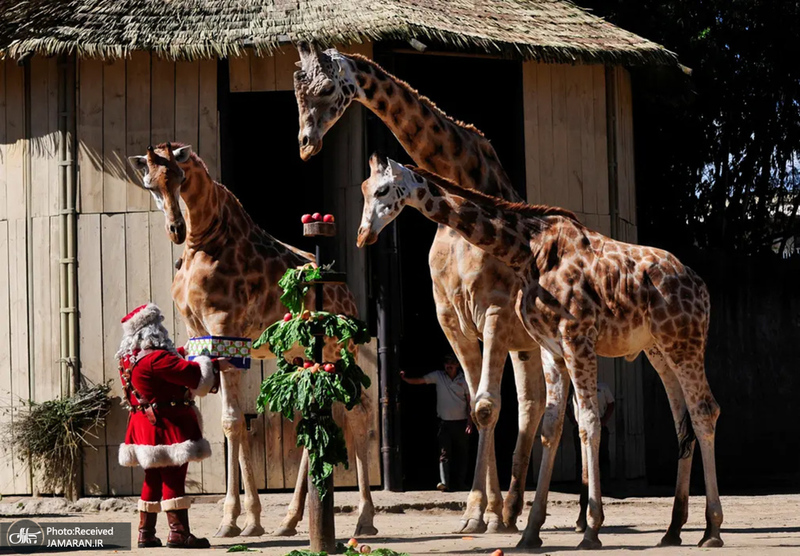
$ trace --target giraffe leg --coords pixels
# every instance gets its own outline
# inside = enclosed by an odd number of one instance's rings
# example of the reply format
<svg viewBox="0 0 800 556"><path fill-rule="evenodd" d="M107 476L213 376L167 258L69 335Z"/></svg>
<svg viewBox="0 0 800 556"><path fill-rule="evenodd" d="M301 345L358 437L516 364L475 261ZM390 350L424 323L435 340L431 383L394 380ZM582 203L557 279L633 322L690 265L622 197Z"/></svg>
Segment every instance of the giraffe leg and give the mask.
<svg viewBox="0 0 800 556"><path fill-rule="evenodd" d="M527 526L517 546L519 548L538 548L542 546L542 541L540 537L540 530L546 519L546 508L549 489L556 454L562 431L568 392L569 376L563 359L555 356L547 350L542 349L543 372L546 385L546 403L542 423L542 438L543 452L536 492L531 510L529 514Z"/></svg>
<svg viewBox="0 0 800 556"><path fill-rule="evenodd" d="M261 536L266 532L261 524L261 505L256 483L250 449L249 436L246 429L246 425L243 422L240 431L241 437L239 455L239 463L241 470L244 485L244 508L246 517L244 529L240 533L241 536Z"/></svg>
<svg viewBox="0 0 800 556"><path fill-rule="evenodd" d="M354 535L356 537L376 535L378 531L374 524L375 510L371 495L369 471L369 444L372 433L369 414L366 410L364 405L359 405L346 414L347 426L352 428L351 436L354 440L355 447L357 478L360 498L359 505L359 516Z"/></svg>
<svg viewBox="0 0 800 556"><path fill-rule="evenodd" d="M720 547L724 544L721 538L720 529L723 519L723 515L716 476L715 451L714 446L716 422L720 413L720 409L710 389L705 374L702 352L694 353L686 349L672 351L666 347L662 347L662 351L676 374L685 398L691 421L702 454L706 494L706 529L698 547Z"/></svg>
<svg viewBox="0 0 800 556"><path fill-rule="evenodd" d="M227 462L227 484L223 518L214 536L219 537L234 537L240 535L241 529L237 526L236 521L241 512L238 460L241 434L240 430L244 424L244 416L238 404L239 378L239 373L221 373L221 391L223 411L222 418L222 427L227 440L228 453Z"/></svg>
<svg viewBox="0 0 800 556"><path fill-rule="evenodd" d="M584 533L587 527L587 514L589 494L588 481L589 474L587 454L587 448L585 443L581 440L580 444L581 448L581 483L579 499L579 515L576 521L575 532Z"/></svg>
<svg viewBox="0 0 800 556"><path fill-rule="evenodd" d="M597 363L593 343L587 336L563 341L564 357L574 386L578 411L580 436L586 458L585 466L588 472L588 500L587 523L583 539L579 545L579 549L598 549L603 546L599 538L599 530L604 520L600 482L599 451L601 428L597 397Z"/></svg>
<svg viewBox="0 0 800 556"><path fill-rule="evenodd" d="M695 444L695 438L683 393L679 382L660 349L654 346L646 351L647 357L658 373L664 385L670 405L678 437L679 449L678 469L675 494L671 522L667 531L658 546L678 546L682 544L681 533L682 528L688 519L688 505L691 469L693 455Z"/></svg>
<svg viewBox="0 0 800 556"><path fill-rule="evenodd" d="M545 401L545 390L541 364L541 356L539 348L528 352L511 352L518 401L519 415L518 435L513 457L510 486L504 502L503 515L503 523L507 531L517 531L516 523L523 510L526 479L535 433L544 411Z"/></svg>
<svg viewBox="0 0 800 556"><path fill-rule="evenodd" d="M479 385L473 401L473 414L475 422L479 429L479 444L473 488L470 494L467 508L462 518L461 533L482 533L488 529L483 515L485 511L494 532L502 530L502 499L497 478L494 451L494 430L500 411L500 390L504 363L509 354L505 343L495 336L498 330L499 313L490 313L486 315L482 365Z"/></svg>
<svg viewBox="0 0 800 556"><path fill-rule="evenodd" d="M304 512L308 481L308 454L307 450L303 450L302 456L300 461L295 489L285 517L273 535L278 536L293 536L297 534L296 525L302 520Z"/></svg>

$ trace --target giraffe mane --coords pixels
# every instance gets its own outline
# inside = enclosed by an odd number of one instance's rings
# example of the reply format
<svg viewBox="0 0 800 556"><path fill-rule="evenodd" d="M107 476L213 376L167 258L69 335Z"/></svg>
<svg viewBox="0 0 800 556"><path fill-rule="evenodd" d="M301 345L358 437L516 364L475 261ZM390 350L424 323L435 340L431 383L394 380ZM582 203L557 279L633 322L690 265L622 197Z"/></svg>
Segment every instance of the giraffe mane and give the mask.
<svg viewBox="0 0 800 556"><path fill-rule="evenodd" d="M561 216L579 222L578 218L573 212L563 208L545 205L534 205L523 202L510 202L500 198L488 195L479 191L465 188L448 179L437 174L412 165L406 165L407 168L447 192L480 204L488 204L501 209L532 217Z"/></svg>
<svg viewBox="0 0 800 556"><path fill-rule="evenodd" d="M431 100L427 97L421 94L408 83L387 71L374 61L360 54L353 53L351 54L340 54L343 56L368 65L377 70L379 76L381 74L394 80L397 84L419 100L423 104L427 106L433 112L443 117L454 124L483 138L485 138L484 134L472 124L466 123L450 116L441 109Z"/></svg>

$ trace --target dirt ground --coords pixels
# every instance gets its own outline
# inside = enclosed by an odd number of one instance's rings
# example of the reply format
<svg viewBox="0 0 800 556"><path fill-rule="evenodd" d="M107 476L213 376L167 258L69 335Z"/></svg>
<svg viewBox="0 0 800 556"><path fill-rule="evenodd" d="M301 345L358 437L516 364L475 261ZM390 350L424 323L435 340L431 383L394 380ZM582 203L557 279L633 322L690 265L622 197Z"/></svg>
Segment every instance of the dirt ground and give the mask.
<svg viewBox="0 0 800 556"><path fill-rule="evenodd" d="M380 532L377 537L358 539L374 548L385 547L414 555L425 554L457 555L489 553L498 548L507 553L520 553L514 548L520 534L477 535L468 537L451 533L458 523L467 493L410 492L392 493L379 491L372 493L378 510L374 523ZM800 554L800 495L774 495L770 496L723 496L725 519L723 529L724 551L725 555L780 554ZM632 550L641 550L664 556L707 552L714 549L696 549L704 527L704 498L692 496L689 521L683 533L684 547L653 549L666 528L671 512L672 498L649 498L605 499L605 524L601 531L603 553L618 554ZM136 528L135 498L83 499L72 505L60 499L6 498L0 502L0 520L7 522L25 514L49 521L114 522L129 520ZM550 499L549 516L542 532L543 547L533 553L574 553L581 536L571 531L578 511L576 496L552 492ZM211 539L213 550L220 554L232 545L243 543L265 555L281 556L294 549L307 548L307 527L304 521L298 529L299 535L290 539L273 537L268 534L257 538ZM222 501L220 496L198 496L190 513L193 533L204 536L212 535L222 515ZM337 492L335 501L339 512L336 517L337 537L346 541L351 535L356 523L357 492ZM289 501L289 494L261 495L263 506L262 523L269 532L279 524ZM160 538L166 539L166 520L160 517L158 526ZM164 549L146 549L153 556L172 554L176 551ZM528 506L520 523L521 528L527 518Z"/></svg>

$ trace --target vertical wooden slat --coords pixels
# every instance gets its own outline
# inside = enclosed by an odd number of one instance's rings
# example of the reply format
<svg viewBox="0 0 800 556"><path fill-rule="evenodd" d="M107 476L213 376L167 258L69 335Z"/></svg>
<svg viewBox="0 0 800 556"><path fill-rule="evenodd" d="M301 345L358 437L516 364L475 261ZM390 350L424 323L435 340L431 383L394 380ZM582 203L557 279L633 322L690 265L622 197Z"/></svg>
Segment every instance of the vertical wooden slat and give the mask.
<svg viewBox="0 0 800 556"><path fill-rule="evenodd" d="M264 92L275 91L276 75L274 56L261 56L249 55L250 67L251 92Z"/></svg>
<svg viewBox="0 0 800 556"><path fill-rule="evenodd" d="M369 445L369 459L370 485L381 485L380 426L379 388L378 373L377 339L373 338L369 343L360 347L358 358L359 365L371 381L371 385L367 392L367 400L372 418L367 434Z"/></svg>
<svg viewBox="0 0 800 556"><path fill-rule="evenodd" d="M554 185L554 155L553 132L553 107L551 79L552 66L548 64L539 64L537 68L537 107L539 138L538 145L539 149L540 195L539 203L554 204L557 196L553 191Z"/></svg>
<svg viewBox="0 0 800 556"><path fill-rule="evenodd" d="M58 334L58 329L53 330L51 312L51 288L58 288L58 283L50 284L50 254L51 250L49 217L34 217L31 224L32 236L32 266L34 275L32 296L33 308L32 316L33 328L33 376L31 397L34 401L41 402L59 397L60 391L59 369L52 359L51 344Z"/></svg>
<svg viewBox="0 0 800 556"><path fill-rule="evenodd" d="M49 158L56 153L49 152L48 143L49 124L48 117L48 97L49 59L42 57L32 57L30 64L30 96L31 100L30 113L30 181L31 189L30 216L34 217L45 216L49 213L50 191Z"/></svg>
<svg viewBox="0 0 800 556"><path fill-rule="evenodd" d="M199 62L193 61L191 62L176 62L175 99L175 140L192 146L194 150L198 148L199 110Z"/></svg>
<svg viewBox="0 0 800 556"><path fill-rule="evenodd" d="M81 374L90 381L95 384L104 382L103 282L102 276L101 237L100 214L81 214L78 219L78 289L79 293L78 306L80 313L80 332ZM94 430L88 439L91 446L84 449L84 489L87 494L96 495L108 495L108 468L105 429Z"/></svg>
<svg viewBox="0 0 800 556"><path fill-rule="evenodd" d="M565 91L567 135L567 160L568 160L566 181L568 202L567 209L584 213L583 198L585 188L583 170L582 135L582 119L580 90L582 74L585 70L585 66L565 66Z"/></svg>
<svg viewBox="0 0 800 556"><path fill-rule="evenodd" d="M222 412L221 395L210 395L201 399L200 408L204 423L204 437L209 441L212 451L211 457L201 462L203 493L224 493L226 489L226 468L225 439L221 424Z"/></svg>
<svg viewBox="0 0 800 556"><path fill-rule="evenodd" d="M126 193L127 211L146 211L150 208L151 196L142 186L142 178L127 161L127 157L145 155L147 147L150 143L150 101L150 53L141 51L134 51L127 62L126 67L126 147L124 165L127 177Z"/></svg>
<svg viewBox="0 0 800 556"><path fill-rule="evenodd" d="M103 211L103 97L103 62L98 60L79 59L79 87L77 131L80 204L81 213L98 213Z"/></svg>
<svg viewBox="0 0 800 556"><path fill-rule="evenodd" d="M251 91L251 83L250 56L246 54L243 56L234 56L229 58L229 79L231 92L247 92Z"/></svg>
<svg viewBox="0 0 800 556"><path fill-rule="evenodd" d="M7 192L6 163L8 155L9 146L6 140L6 107L7 103L6 92L6 66L13 62L10 60L0 60L0 221L7 219Z"/></svg>
<svg viewBox="0 0 800 556"><path fill-rule="evenodd" d="M282 418L280 414L266 411L264 416L265 418L265 442L264 447L266 466L266 472L267 488L272 489L293 488L284 480L283 457L283 437ZM263 361L263 376L266 378L277 370L277 359L271 359Z"/></svg>
<svg viewBox="0 0 800 556"><path fill-rule="evenodd" d="M597 179L597 215L609 215L608 153L607 136L605 67L597 65L592 67L592 96L594 123L595 175Z"/></svg>
<svg viewBox="0 0 800 556"><path fill-rule="evenodd" d="M175 63L154 54L151 58L151 119L150 144L157 145L169 141L175 141ZM150 210L158 210L155 201L151 200Z"/></svg>
<svg viewBox="0 0 800 556"><path fill-rule="evenodd" d="M143 247L149 245L149 215L145 213L127 213L125 217L125 249L126 287L127 300L125 309L130 309L151 301L150 290L150 266L149 249Z"/></svg>
<svg viewBox="0 0 800 556"><path fill-rule="evenodd" d="M523 65L523 100L525 155L526 183L527 201L532 204L542 203L540 166L541 151L540 153L539 108L540 98L542 94L538 80L539 64L532 61L525 61Z"/></svg>
<svg viewBox="0 0 800 556"><path fill-rule="evenodd" d="M265 443L265 433L264 416L256 412L255 401L258 396L262 380L262 361L253 361L251 368L244 372L241 382L244 402L242 408L245 414L257 415L248 422L250 427L247 433L257 488L262 489L266 487L266 467L265 452L261 448Z"/></svg>
<svg viewBox="0 0 800 556"><path fill-rule="evenodd" d="M296 425L302 417L296 411L293 422L283 418L282 423L283 457L283 471L285 488L294 488L297 478L302 453L302 449L296 446L297 437L296 432Z"/></svg>
<svg viewBox="0 0 800 556"><path fill-rule="evenodd" d="M59 201L61 194L59 180L59 159L58 155L59 149L59 107L58 103L59 79L58 57L50 57L48 65L48 92L47 96L48 108L48 128L47 145L50 155L48 159L49 169L49 203L47 214L53 216L58 215L60 210Z"/></svg>
<svg viewBox="0 0 800 556"><path fill-rule="evenodd" d="M30 377L28 333L29 322L27 280L27 260L26 256L27 238L26 221L22 217L9 222L9 257L8 261L9 281L9 304L11 352L11 386L12 406L19 407L22 401L28 401L30 397L29 381ZM31 487L28 465L17 460L14 464L15 478L13 493L30 493Z"/></svg>
<svg viewBox="0 0 800 556"><path fill-rule="evenodd" d="M9 220L26 218L26 205L23 168L25 163L25 108L24 77L23 68L13 64L6 64L6 144L4 165L6 170L7 196L7 216Z"/></svg>
<svg viewBox="0 0 800 556"><path fill-rule="evenodd" d="M103 209L105 213L125 212L127 207L127 164L122 161L126 150L126 61L122 59L106 61L104 65L103 78L103 101L104 105L103 116L103 169L104 173L103 194Z"/></svg>
<svg viewBox="0 0 800 556"><path fill-rule="evenodd" d="M103 355L104 376L106 380L112 380L112 396L120 397L121 393L117 362L115 356L121 336L120 318L127 313L125 214L109 215L103 214L101 218L101 237L102 285L104 293L102 306L103 322ZM118 463L119 443L126 433L127 413L123 409L116 397L106 423L106 433L108 456L109 494L117 495L131 494L133 490L131 469L120 467Z"/></svg>
<svg viewBox="0 0 800 556"><path fill-rule="evenodd" d="M150 281L151 300L161 308L165 318L164 325L170 333L171 337L175 339L175 320L172 308L173 304L171 289L174 271L171 243L164 230L164 215L160 212L148 212L149 221Z"/></svg>
<svg viewBox="0 0 800 556"><path fill-rule="evenodd" d="M287 46L280 52L275 52L275 70L276 90L281 91L285 91L294 90L293 77L294 71L298 69L295 64L299 59L299 55L296 49Z"/></svg>
<svg viewBox="0 0 800 556"><path fill-rule="evenodd" d="M552 136L553 152L553 173L552 192L553 206L565 206L569 203L568 180L569 171L568 142L568 132L566 86L566 66L557 64L551 66L552 118L553 132Z"/></svg>
<svg viewBox="0 0 800 556"><path fill-rule="evenodd" d="M199 64L199 97L198 144L195 148L206 164L212 179L220 180L218 124L217 89L217 69L216 60L201 60Z"/></svg>
<svg viewBox="0 0 800 556"><path fill-rule="evenodd" d="M619 100L618 104L619 112L619 117L618 121L619 127L618 133L620 140L618 151L620 170L620 180L625 180L625 197L620 197L620 202L627 215L626 220L632 224L636 224L636 205L634 165L634 140L633 133L632 92L629 72L623 68L617 68Z"/></svg>
<svg viewBox="0 0 800 556"><path fill-rule="evenodd" d="M582 156L581 163L583 186L583 211L588 215L598 215L597 208L598 187L599 185L597 173L599 165L596 159L595 140L595 121L593 107L593 66L578 66L578 92L580 116L580 125L579 130Z"/></svg>
<svg viewBox="0 0 800 556"><path fill-rule="evenodd" d="M51 287L49 293L50 313L52 336L49 341L51 366L53 371L53 387L56 395L61 394L62 389L60 369L61 345L60 328L61 312L59 280L60 274L60 244L59 217L53 216L49 217L50 238L49 266Z"/></svg>
<svg viewBox="0 0 800 556"><path fill-rule="evenodd" d="M9 253L8 222L0 219L0 407L0 427L5 428L12 420L12 379L10 329L10 314ZM14 467L17 463L10 445L6 442L0 442L0 492L11 494L16 493L15 472ZM0 62L0 74L5 63ZM4 92L0 87L0 98ZM4 132L4 127L0 133Z"/></svg>

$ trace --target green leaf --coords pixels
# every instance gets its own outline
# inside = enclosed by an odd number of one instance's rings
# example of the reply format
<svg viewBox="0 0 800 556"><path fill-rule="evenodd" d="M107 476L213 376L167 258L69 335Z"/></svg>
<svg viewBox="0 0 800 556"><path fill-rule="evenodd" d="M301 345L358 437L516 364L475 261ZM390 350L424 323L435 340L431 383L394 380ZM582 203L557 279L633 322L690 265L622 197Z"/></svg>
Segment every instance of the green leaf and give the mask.
<svg viewBox="0 0 800 556"><path fill-rule="evenodd" d="M228 548L229 549L225 552L256 552L257 550L250 548L245 545L241 544L237 544L239 545L234 545Z"/></svg>

